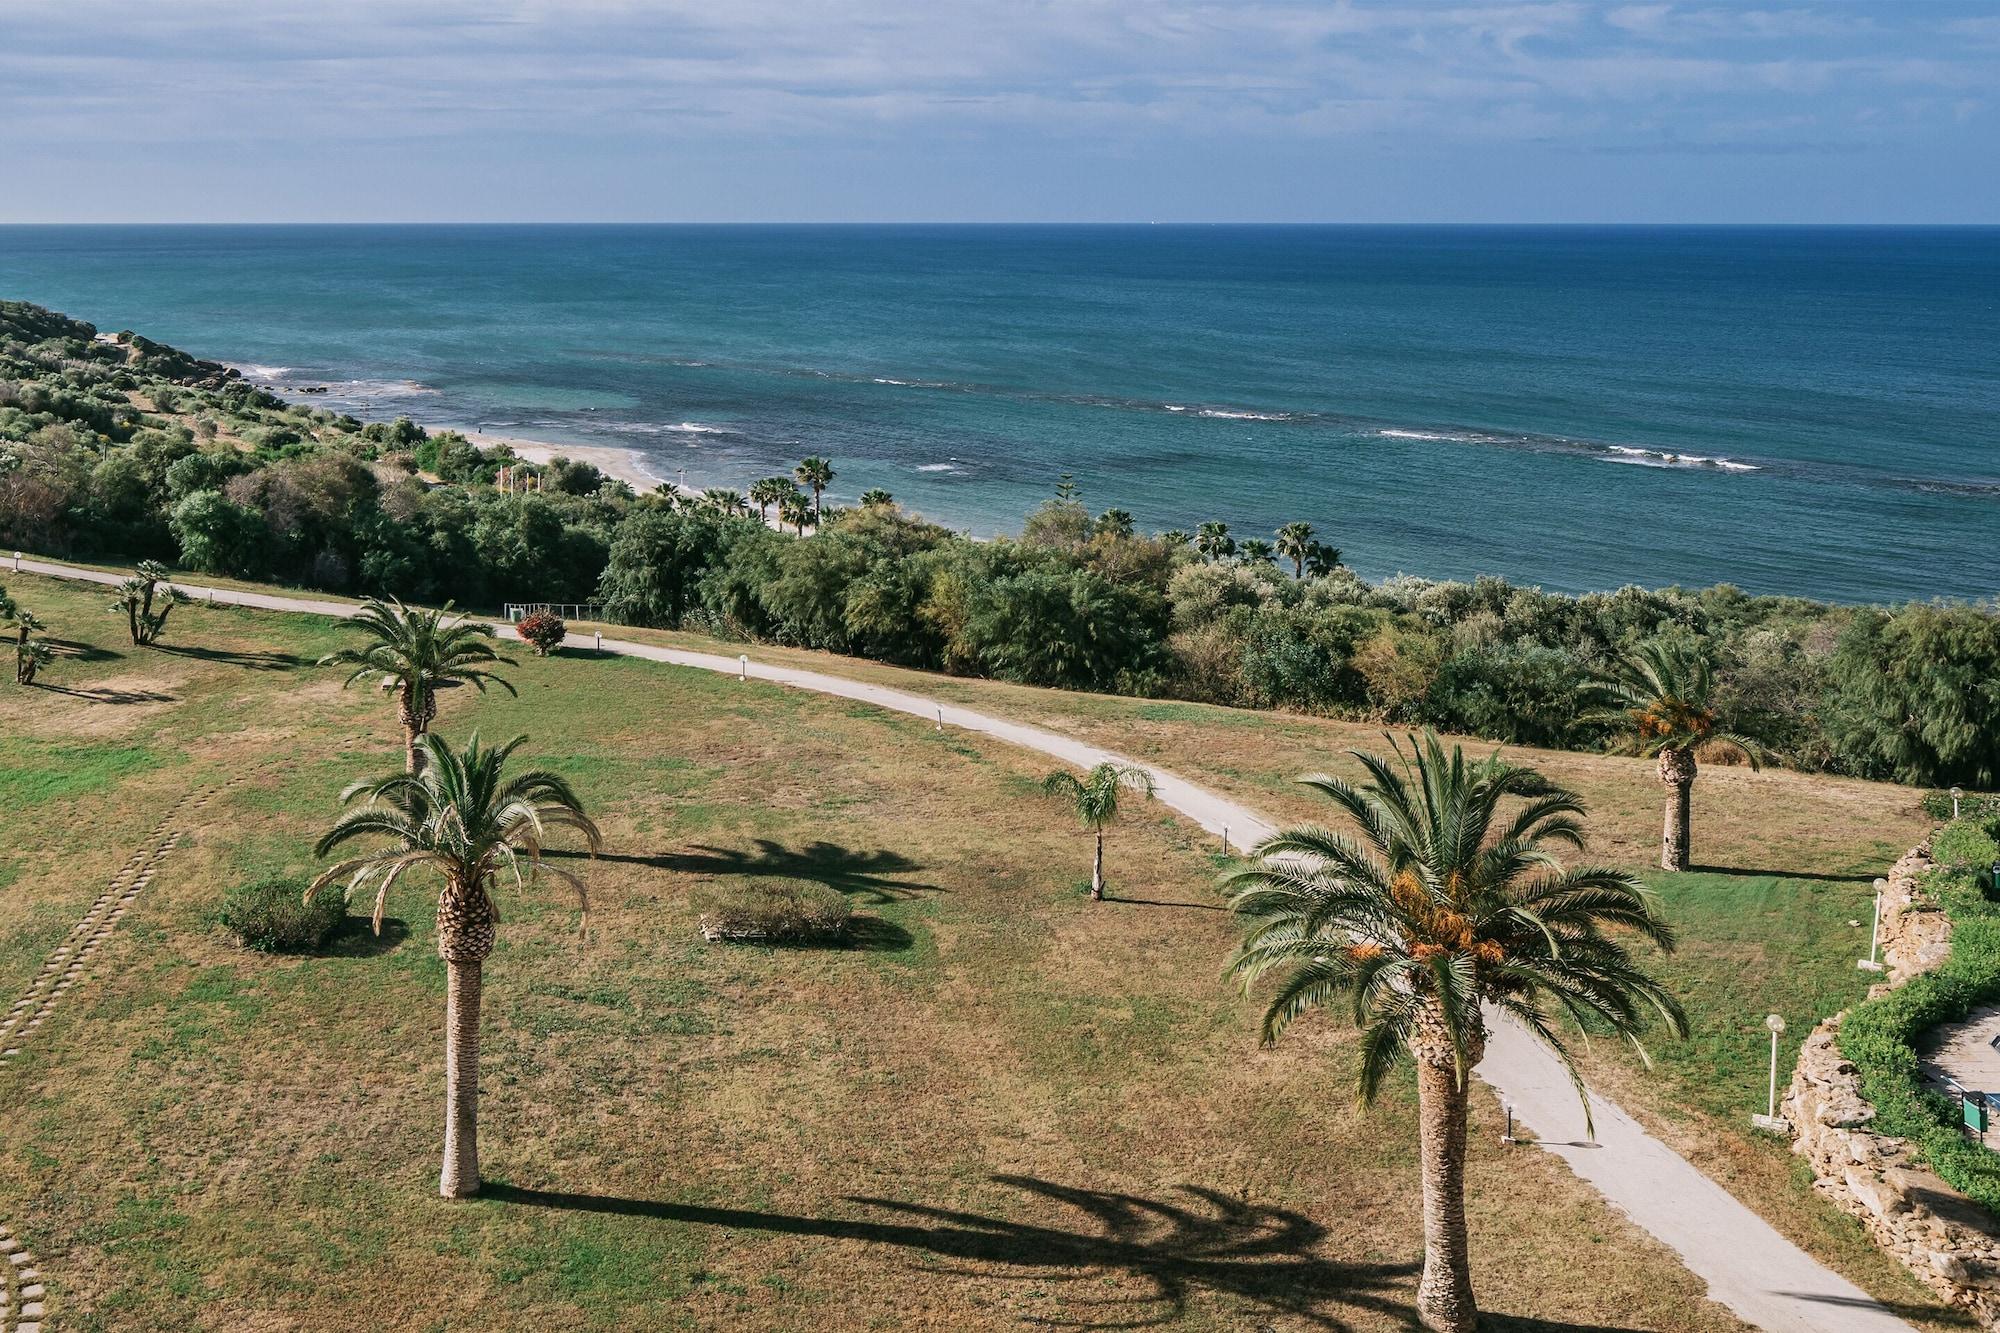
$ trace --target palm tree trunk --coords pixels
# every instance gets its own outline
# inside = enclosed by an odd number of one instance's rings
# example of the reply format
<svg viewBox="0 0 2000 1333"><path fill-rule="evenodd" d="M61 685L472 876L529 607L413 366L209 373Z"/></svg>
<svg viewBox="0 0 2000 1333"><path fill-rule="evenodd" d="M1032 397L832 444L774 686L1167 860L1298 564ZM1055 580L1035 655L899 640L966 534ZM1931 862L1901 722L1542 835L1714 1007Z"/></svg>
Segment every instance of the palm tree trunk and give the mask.
<svg viewBox="0 0 2000 1333"><path fill-rule="evenodd" d="M446 1026L446 1092L445 1137L440 1183L440 1194L446 1198L465 1198L478 1194L481 1185L477 1144L477 1120L482 964L477 961L447 961L448 979Z"/></svg>
<svg viewBox="0 0 2000 1333"><path fill-rule="evenodd" d="M1416 1306L1423 1327L1442 1333L1470 1333L1478 1327L1478 1314L1471 1283L1468 1239L1464 1207L1464 1173L1468 1112L1466 1087L1460 1081L1451 1050L1420 1053L1417 1062L1420 1105L1420 1149L1422 1176L1425 1257Z"/></svg>
<svg viewBox="0 0 2000 1333"><path fill-rule="evenodd" d="M426 765L426 758L421 743L435 714L435 702L430 696L419 701L412 687L405 685L399 694L399 720L405 731L406 743L406 772L412 775L420 774Z"/></svg>
<svg viewBox="0 0 2000 1333"><path fill-rule="evenodd" d="M1670 871L1685 871L1689 868L1691 852L1691 789L1697 773L1697 765L1692 751L1684 748L1665 748L1659 753L1659 776L1669 790L1664 820L1660 867Z"/></svg>
<svg viewBox="0 0 2000 1333"><path fill-rule="evenodd" d="M1101 827L1095 831L1095 845L1091 891L1090 895L1093 900L1102 900L1104 893L1103 864L1104 839Z"/></svg>

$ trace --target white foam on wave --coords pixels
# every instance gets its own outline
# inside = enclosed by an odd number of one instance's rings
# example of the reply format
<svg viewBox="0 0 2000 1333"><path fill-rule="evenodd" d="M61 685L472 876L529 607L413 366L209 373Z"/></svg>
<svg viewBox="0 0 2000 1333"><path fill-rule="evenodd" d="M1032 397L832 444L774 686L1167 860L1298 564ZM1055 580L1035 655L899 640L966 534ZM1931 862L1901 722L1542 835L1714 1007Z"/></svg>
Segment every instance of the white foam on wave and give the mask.
<svg viewBox="0 0 2000 1333"><path fill-rule="evenodd" d="M949 473L961 471L959 465L954 462L944 462L919 465L914 469L918 472L927 473Z"/></svg>
<svg viewBox="0 0 2000 1333"><path fill-rule="evenodd" d="M716 435L730 433L729 428L690 421L685 421L664 428L672 431L689 434Z"/></svg>
<svg viewBox="0 0 2000 1333"><path fill-rule="evenodd" d="M1605 456L1602 461L1632 465L1662 468L1685 468L1708 469L1736 472L1752 472L1761 470L1760 466L1720 457L1649 449L1631 446L1610 445L1605 447Z"/></svg>
<svg viewBox="0 0 2000 1333"><path fill-rule="evenodd" d="M1382 437L1423 441L1444 442L1462 441L1467 437L1451 433L1404 429L1383 428L1377 431L1377 435Z"/></svg>
<svg viewBox="0 0 2000 1333"><path fill-rule="evenodd" d="M293 373L293 367L253 363L225 363L246 377L256 379L279 379Z"/></svg>
<svg viewBox="0 0 2000 1333"><path fill-rule="evenodd" d="M1197 415L1208 418L1235 420L1274 421L1292 420L1291 414L1215 408L1203 408L1198 411Z"/></svg>

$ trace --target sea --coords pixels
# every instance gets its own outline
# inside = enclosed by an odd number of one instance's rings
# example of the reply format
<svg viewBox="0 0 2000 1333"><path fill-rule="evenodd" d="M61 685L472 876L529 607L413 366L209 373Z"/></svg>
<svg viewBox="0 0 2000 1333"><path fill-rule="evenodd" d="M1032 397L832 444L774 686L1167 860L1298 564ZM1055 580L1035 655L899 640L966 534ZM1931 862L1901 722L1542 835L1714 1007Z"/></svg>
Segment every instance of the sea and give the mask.
<svg viewBox="0 0 2000 1333"><path fill-rule="evenodd" d="M1241 538L1305 519L1364 576L1503 577L1556 590L1728 582L1750 590L1858 602L2000 595L2000 228L998 225L0 226L0 292L227 362L290 397L369 418L409 417L498 435L639 450L652 474L696 486L739 486L816 453L834 461L833 501L882 487L914 511L981 537L1010 531L1067 477L1092 508L1125 508L1151 531L1222 520Z"/></svg>

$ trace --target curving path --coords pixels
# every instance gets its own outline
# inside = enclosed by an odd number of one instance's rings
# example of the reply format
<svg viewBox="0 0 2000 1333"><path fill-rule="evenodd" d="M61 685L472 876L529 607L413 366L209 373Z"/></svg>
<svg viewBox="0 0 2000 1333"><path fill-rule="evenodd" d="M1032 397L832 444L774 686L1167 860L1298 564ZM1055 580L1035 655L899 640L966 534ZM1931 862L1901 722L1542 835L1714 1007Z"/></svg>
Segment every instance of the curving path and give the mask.
<svg viewBox="0 0 2000 1333"><path fill-rule="evenodd" d="M1555 1057L1512 1022L1496 1023L1477 1075L1513 1107L1519 1124L1535 1131L1540 1147L1557 1155L1639 1226L1667 1245L1709 1286L1709 1295L1748 1323L1774 1333L1913 1333L1910 1326L1849 1281L1824 1267L1611 1103L1592 1094L1596 1141L1582 1142L1583 1117L1567 1075ZM1133 760L1065 736L891 688L804 670L706 653L606 639L603 652L751 678L870 704L1044 753L1079 767ZM1158 799L1215 835L1227 829L1233 845L1247 845L1275 831L1272 825L1248 809L1167 770L1140 764L1154 776ZM197 600L294 613L347 616L353 604L178 584ZM124 576L23 558L20 571L114 585ZM590 647L594 640L572 635L569 646ZM517 638L509 626L495 624L503 636Z"/></svg>

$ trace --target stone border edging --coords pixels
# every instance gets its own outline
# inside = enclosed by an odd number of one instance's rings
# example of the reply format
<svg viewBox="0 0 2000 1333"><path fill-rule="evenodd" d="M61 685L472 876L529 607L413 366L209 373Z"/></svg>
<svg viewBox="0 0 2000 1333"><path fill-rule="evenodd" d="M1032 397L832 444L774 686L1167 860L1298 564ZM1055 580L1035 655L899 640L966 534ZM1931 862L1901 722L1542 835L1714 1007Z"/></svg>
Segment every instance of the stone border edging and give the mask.
<svg viewBox="0 0 2000 1333"><path fill-rule="evenodd" d="M2000 1237L1973 1223L1984 1211L1921 1164L1907 1140L1869 1130L1876 1109L1862 1096L1860 1074L1837 1048L1838 1031L1849 1010L1820 1022L1804 1042L1782 1106L1793 1136L1793 1152L1811 1164L1815 1191L1861 1221L1873 1241L1949 1302L1972 1313L1987 1330L2000 1330ZM1927 842L1906 853L1890 870L1882 904L1882 945L1888 980L1870 989L1871 1000L1942 964L1950 953L1951 920L1918 887L1918 876L1933 865Z"/></svg>

